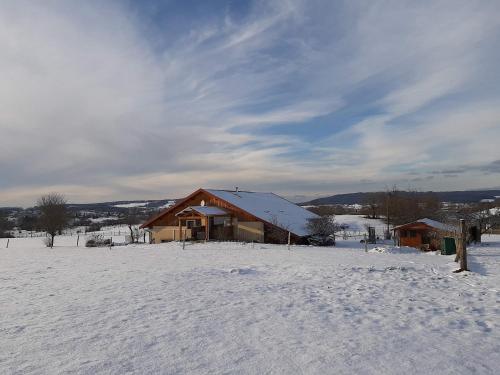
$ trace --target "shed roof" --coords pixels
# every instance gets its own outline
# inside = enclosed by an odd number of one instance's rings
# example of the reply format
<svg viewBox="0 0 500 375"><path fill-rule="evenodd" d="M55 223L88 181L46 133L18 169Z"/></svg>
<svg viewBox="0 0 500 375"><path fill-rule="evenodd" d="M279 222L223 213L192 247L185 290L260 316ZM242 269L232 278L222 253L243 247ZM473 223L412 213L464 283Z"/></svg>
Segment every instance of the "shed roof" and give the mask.
<svg viewBox="0 0 500 375"><path fill-rule="evenodd" d="M453 232L458 231L457 227L452 225L443 223L427 218L423 218L410 223L409 223L394 227L394 229L397 229L409 226L413 224L421 223L433 228L443 231L449 232Z"/></svg>

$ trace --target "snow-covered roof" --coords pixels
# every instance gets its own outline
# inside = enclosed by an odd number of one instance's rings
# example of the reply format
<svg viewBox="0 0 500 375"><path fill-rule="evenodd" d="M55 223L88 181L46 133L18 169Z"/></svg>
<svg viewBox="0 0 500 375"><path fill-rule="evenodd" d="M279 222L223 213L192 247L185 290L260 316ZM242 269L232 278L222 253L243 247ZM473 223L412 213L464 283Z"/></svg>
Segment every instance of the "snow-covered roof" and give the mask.
<svg viewBox="0 0 500 375"><path fill-rule="evenodd" d="M304 236L308 234L306 226L309 219L318 218L317 215L277 195L273 193L240 191L233 191L209 189L204 190L260 219L276 225L281 228L289 231L299 236Z"/></svg>
<svg viewBox="0 0 500 375"><path fill-rule="evenodd" d="M191 211L195 211L203 215L207 216L211 216L228 215L227 211L221 208L212 206L189 206L175 215Z"/></svg>
<svg viewBox="0 0 500 375"><path fill-rule="evenodd" d="M423 223L431 227L445 231L457 231L458 229L457 227L452 225L439 222L431 219L425 218L417 221Z"/></svg>
<svg viewBox="0 0 500 375"><path fill-rule="evenodd" d="M422 223L428 226L442 231L453 232L458 231L457 227L452 225L443 223L427 218L424 218L422 219L416 220L415 222L402 225L398 226L393 229L395 229L406 226L410 224L417 223Z"/></svg>

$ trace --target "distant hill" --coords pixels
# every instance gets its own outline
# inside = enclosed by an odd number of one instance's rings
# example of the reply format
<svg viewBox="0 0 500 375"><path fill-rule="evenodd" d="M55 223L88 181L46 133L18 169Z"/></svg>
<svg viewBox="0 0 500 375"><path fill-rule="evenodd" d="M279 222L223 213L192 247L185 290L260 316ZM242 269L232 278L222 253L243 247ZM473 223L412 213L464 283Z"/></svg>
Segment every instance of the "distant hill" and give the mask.
<svg viewBox="0 0 500 375"><path fill-rule="evenodd" d="M479 202L484 199L495 199L495 197L500 197L500 190L472 190L468 191L452 191L430 192L418 192L417 194L422 194L434 193L441 202L460 203L474 203ZM300 205L332 205L336 204L343 205L362 204L369 193L357 192L358 193L339 194L321 198L319 198L306 202L301 203Z"/></svg>
<svg viewBox="0 0 500 375"><path fill-rule="evenodd" d="M68 206L70 210L80 211L84 211L86 210L90 211L103 212L121 212L125 211L130 208L134 208L141 209L148 211L153 211L167 207L175 202L175 199L166 199L162 200L136 200L118 201L94 203L83 203L81 204L69 203Z"/></svg>

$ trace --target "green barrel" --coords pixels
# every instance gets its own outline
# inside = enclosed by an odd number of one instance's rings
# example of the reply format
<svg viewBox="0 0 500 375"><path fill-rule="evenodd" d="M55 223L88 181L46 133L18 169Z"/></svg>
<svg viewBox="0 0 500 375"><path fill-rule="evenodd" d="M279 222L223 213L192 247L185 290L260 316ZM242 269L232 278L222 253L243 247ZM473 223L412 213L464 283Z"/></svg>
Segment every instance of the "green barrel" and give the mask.
<svg viewBox="0 0 500 375"><path fill-rule="evenodd" d="M456 248L455 239L452 237L444 237L442 243L441 255L449 255L456 254Z"/></svg>

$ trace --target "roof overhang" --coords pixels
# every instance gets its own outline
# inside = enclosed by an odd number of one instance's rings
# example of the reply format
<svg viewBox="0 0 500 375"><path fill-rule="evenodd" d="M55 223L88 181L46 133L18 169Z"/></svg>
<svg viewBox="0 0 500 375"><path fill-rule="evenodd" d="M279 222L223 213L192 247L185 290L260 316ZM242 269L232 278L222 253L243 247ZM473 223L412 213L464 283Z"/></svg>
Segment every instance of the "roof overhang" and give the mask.
<svg viewBox="0 0 500 375"><path fill-rule="evenodd" d="M214 216L227 216L231 214L227 211L221 208L212 206L189 206L175 214L175 216L178 216L189 213L196 213L202 216L207 216L205 217Z"/></svg>

